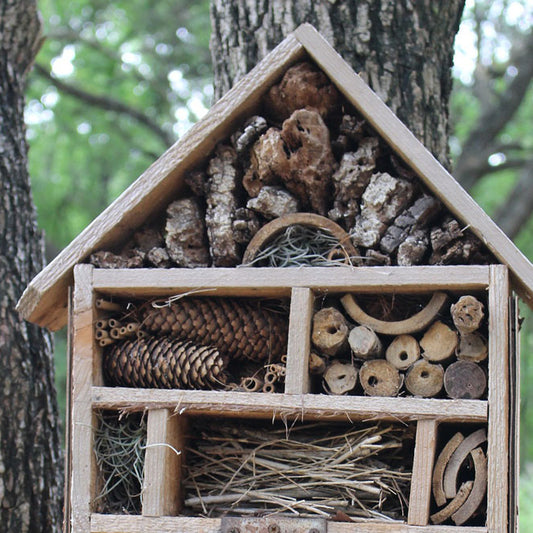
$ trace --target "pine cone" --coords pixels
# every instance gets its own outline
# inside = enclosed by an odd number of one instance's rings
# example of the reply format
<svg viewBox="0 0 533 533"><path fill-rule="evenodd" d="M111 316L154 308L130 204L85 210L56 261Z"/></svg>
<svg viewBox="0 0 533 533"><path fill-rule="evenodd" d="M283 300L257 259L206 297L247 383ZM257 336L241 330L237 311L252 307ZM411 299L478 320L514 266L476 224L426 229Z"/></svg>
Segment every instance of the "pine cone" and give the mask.
<svg viewBox="0 0 533 533"><path fill-rule="evenodd" d="M223 354L236 359L248 359L254 361L274 360L286 352L287 341L288 321L286 315L267 310L258 304L244 300L225 298L189 298L175 301L168 306L157 308L146 306L141 310L140 321L144 329L155 335L166 334L174 338L188 340L196 344L215 346Z"/></svg>
<svg viewBox="0 0 533 533"><path fill-rule="evenodd" d="M195 345L190 342L185 342L164 337L149 337L124 341L116 344L109 350L104 353L103 364L104 373L109 384L117 386L157 388L212 389L225 384L226 380L225 370L226 362L216 348Z"/></svg>

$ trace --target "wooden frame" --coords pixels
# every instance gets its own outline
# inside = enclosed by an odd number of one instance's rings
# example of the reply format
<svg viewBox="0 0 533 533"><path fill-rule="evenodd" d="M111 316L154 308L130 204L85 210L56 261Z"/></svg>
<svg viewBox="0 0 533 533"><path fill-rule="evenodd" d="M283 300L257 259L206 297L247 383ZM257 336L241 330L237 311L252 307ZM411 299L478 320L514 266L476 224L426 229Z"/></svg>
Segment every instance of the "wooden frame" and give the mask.
<svg viewBox="0 0 533 533"><path fill-rule="evenodd" d="M516 468L516 463L509 460L509 451L515 447L514 436L509 434L509 360L514 361L513 344L509 352L509 289L506 266L388 268L382 267L362 268L340 267L284 269L245 268L236 273L236 269L100 270L88 265L79 265L74 269L75 279L73 310L73 380L71 444L72 464L70 533L167 532L219 532L220 520L176 516L180 511L180 497L177 484L171 480L180 474L181 460L170 447L179 452L183 447L184 417L206 414L224 417L273 418L300 418L355 421L367 419L417 421L417 430L408 518L406 524L380 522L355 524L331 522L327 525L330 533L372 532L479 533L500 533L511 528L508 501L501 496L509 491L508 467ZM314 296L326 292L429 292L438 289L459 293L488 290L489 334L489 391L487 400L453 400L406 398L381 398L308 394L306 363L309 352L310 327ZM195 288L212 289L217 295L264 296L291 296L291 305L285 393L271 394L238 392L135 389L103 386L100 365L100 349L93 340L93 325L97 319L94 309L95 294L137 297L181 293ZM488 424L488 510L486 527L429 526L431 478L439 426L444 423ZM92 447L96 410L148 411L146 469L142 515L136 516L103 515L92 512L91 503L95 496L98 480Z"/></svg>

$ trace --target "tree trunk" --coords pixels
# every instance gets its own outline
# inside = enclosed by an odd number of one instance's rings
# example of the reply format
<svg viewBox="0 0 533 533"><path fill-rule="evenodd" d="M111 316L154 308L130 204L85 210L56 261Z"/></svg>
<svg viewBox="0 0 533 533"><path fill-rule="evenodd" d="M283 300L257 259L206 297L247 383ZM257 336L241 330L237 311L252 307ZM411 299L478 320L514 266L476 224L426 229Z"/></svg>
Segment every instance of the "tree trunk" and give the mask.
<svg viewBox="0 0 533 533"><path fill-rule="evenodd" d="M23 290L35 274L42 268L43 254L43 240L37 229L35 211L32 203L27 166L27 148L23 118L25 77L40 44L40 22L34 0L1 0L0 5L0 307L0 486L0 530L8 532L51 532L60 530L62 502L62 462L55 391L51 335L36 326L22 321L15 310L15 305Z"/></svg>
<svg viewBox="0 0 533 533"><path fill-rule="evenodd" d="M215 79L215 95L220 97L288 34L304 21L313 24L344 58L441 162L448 167L448 103L452 82L450 69L453 58L453 43L464 5L464 0L452 0L445 3L378 0L333 0L317 2L310 0L283 1L279 0L211 0L211 14L213 31L211 42Z"/></svg>

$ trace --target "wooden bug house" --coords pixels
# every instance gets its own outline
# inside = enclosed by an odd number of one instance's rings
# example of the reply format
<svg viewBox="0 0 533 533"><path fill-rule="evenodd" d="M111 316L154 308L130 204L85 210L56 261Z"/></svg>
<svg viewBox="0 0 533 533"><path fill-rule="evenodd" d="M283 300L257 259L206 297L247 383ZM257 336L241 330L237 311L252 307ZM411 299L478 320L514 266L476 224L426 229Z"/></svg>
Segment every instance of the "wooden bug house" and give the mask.
<svg viewBox="0 0 533 533"><path fill-rule="evenodd" d="M55 331L68 323L70 339L70 388L66 530L75 533L163 532L234 533L369 533L400 532L499 533L517 530L518 338L517 293L530 307L533 301L533 267L483 211L312 27L305 25L296 30L246 76L31 282L18 304L23 317Z"/></svg>

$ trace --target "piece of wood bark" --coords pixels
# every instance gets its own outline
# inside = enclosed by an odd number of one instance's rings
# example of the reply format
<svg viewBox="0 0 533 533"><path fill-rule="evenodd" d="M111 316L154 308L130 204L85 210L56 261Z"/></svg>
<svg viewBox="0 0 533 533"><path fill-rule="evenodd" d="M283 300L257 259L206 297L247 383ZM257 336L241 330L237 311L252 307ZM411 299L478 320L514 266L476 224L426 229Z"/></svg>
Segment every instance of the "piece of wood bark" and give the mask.
<svg viewBox="0 0 533 533"><path fill-rule="evenodd" d="M247 208L240 207L235 210L234 219L232 223L233 237L236 243L244 245L247 245L259 230L262 224L261 220L255 212Z"/></svg>
<svg viewBox="0 0 533 533"><path fill-rule="evenodd" d="M437 396L443 388L444 372L442 365L430 363L424 359L422 359L415 362L408 370L405 379L405 386L408 391L415 396L427 398Z"/></svg>
<svg viewBox="0 0 533 533"><path fill-rule="evenodd" d="M325 359L314 352L311 352L309 358L309 372L314 375L319 375L323 374L326 368L326 363Z"/></svg>
<svg viewBox="0 0 533 533"><path fill-rule="evenodd" d="M431 522L434 524L440 524L449 518L465 503L471 492L475 481L470 480L464 482L453 499L442 509L430 516Z"/></svg>
<svg viewBox="0 0 533 533"><path fill-rule="evenodd" d="M348 337L348 343L354 357L367 360L381 357L383 349L382 343L376 333L370 328L366 326L356 326L350 330Z"/></svg>
<svg viewBox="0 0 533 533"><path fill-rule="evenodd" d="M389 362L383 359L374 359L366 361L359 370L359 375L360 381L365 393L370 396L397 396L403 384L403 377L396 368L392 366Z"/></svg>
<svg viewBox="0 0 533 533"><path fill-rule="evenodd" d="M343 395L354 389L357 383L358 370L354 366L348 363L343 363L339 361L333 361L326 369L323 375L324 388L328 394L337 395Z"/></svg>
<svg viewBox="0 0 533 533"><path fill-rule="evenodd" d="M458 483L457 481L460 468L470 452L482 444L487 440L487 433L485 428L481 428L468 435L459 445L453 453L450 458L444 472L443 485L444 492L447 499L451 499L456 496Z"/></svg>
<svg viewBox="0 0 533 533"><path fill-rule="evenodd" d="M147 253L146 258L149 264L154 266L157 268L170 268L173 262L170 257L166 248L160 247L153 248Z"/></svg>
<svg viewBox="0 0 533 533"><path fill-rule="evenodd" d="M426 332L420 341L420 346L422 350L422 356L430 362L443 362L447 361L454 356L458 341L457 333L444 323L436 320Z"/></svg>
<svg viewBox="0 0 533 533"><path fill-rule="evenodd" d="M268 124L265 118L257 115L254 115L248 119L234 137L234 145L237 153L240 157L245 155L248 150L268 128Z"/></svg>
<svg viewBox="0 0 533 533"><path fill-rule="evenodd" d="M444 377L444 386L447 394L450 398L457 399L478 399L482 397L487 387L487 377L483 369L476 363L469 361L461 360L452 364L446 369Z"/></svg>
<svg viewBox="0 0 533 533"><path fill-rule="evenodd" d="M351 140L359 143L361 139L367 135L367 129L368 124L365 120L355 116L346 114L342 118L339 127L339 133L347 137Z"/></svg>
<svg viewBox="0 0 533 533"><path fill-rule="evenodd" d="M426 230L415 230L412 234L408 235L404 241L399 246L397 252L396 261L399 266L411 266L421 264L425 258L429 245L429 237Z"/></svg>
<svg viewBox="0 0 533 533"><path fill-rule="evenodd" d="M380 241L380 248L384 253L389 254L394 253L402 242L404 242L411 232L416 228L424 228L433 221L437 214L440 212L441 206L440 202L432 196L425 194L414 201L414 203L397 216L392 224L388 227Z"/></svg>
<svg viewBox="0 0 533 533"><path fill-rule="evenodd" d="M207 185L207 207L205 217L210 250L213 265L218 267L229 266L235 266L241 260L238 246L233 236L233 222L235 218L235 212L238 207L237 192L239 179L237 167L235 150L229 146L219 145L214 156L209 162L207 171L209 178Z"/></svg>
<svg viewBox="0 0 533 533"><path fill-rule="evenodd" d="M136 248L143 252L148 253L152 248L156 247L160 247L164 245L164 241L163 237L161 233L157 228L151 227L147 227L135 232L133 236Z"/></svg>
<svg viewBox="0 0 533 533"><path fill-rule="evenodd" d="M333 307L327 307L320 310L315 313L313 317L312 330L312 341L315 347L322 353L329 356L336 356L346 345L348 334L348 326L343 314Z"/></svg>
<svg viewBox="0 0 533 533"><path fill-rule="evenodd" d="M479 329L480 326L484 317L484 304L472 295L465 295L460 297L456 303L451 305L450 312L455 326L460 333L463 334L471 333Z"/></svg>
<svg viewBox="0 0 533 533"><path fill-rule="evenodd" d="M196 170L184 174L184 179L185 183L189 186L192 192L195 196L202 197L206 196L207 190L207 182L208 178L206 174L203 170Z"/></svg>
<svg viewBox="0 0 533 533"><path fill-rule="evenodd" d="M391 258L387 255L380 252L376 250L368 248L365 253L364 262L364 266L391 266Z"/></svg>
<svg viewBox="0 0 533 533"><path fill-rule="evenodd" d="M277 186L263 186L255 198L251 198L247 203L247 208L252 210L262 215L268 220L290 214L295 213L299 211L299 205L296 198L284 188Z"/></svg>
<svg viewBox="0 0 533 533"><path fill-rule="evenodd" d="M446 504L447 498L444 489L444 473L451 457L459 445L463 442L464 438L463 433L457 432L448 441L440 453L435 463L432 479L432 489L435 502L439 508Z"/></svg>
<svg viewBox="0 0 533 533"><path fill-rule="evenodd" d="M374 137L368 137L361 140L356 152L348 152L343 155L338 170L333 174L332 179L334 190L334 199L333 208L328 212L328 217L339 223L346 229L353 227L356 216L359 212L359 202L375 170L376 160L379 155L379 140Z"/></svg>
<svg viewBox="0 0 533 533"><path fill-rule="evenodd" d="M140 268L144 265L145 253L134 249L120 254L115 254L109 251L98 251L90 255L89 262L93 265L99 268L115 269L116 268Z"/></svg>
<svg viewBox="0 0 533 533"><path fill-rule="evenodd" d="M368 326L376 332L388 335L412 334L423 330L432 322L448 301L447 293L437 291L433 295L429 303L419 312L407 319L398 321L385 321L369 316L358 304L352 294L345 294L341 299L341 303L350 317L357 323Z"/></svg>
<svg viewBox="0 0 533 533"><path fill-rule="evenodd" d="M206 235L203 210L195 197L176 200L167 207L167 219L165 227L165 237L166 249L169 256L178 266L192 268L209 266L210 260Z"/></svg>
<svg viewBox="0 0 533 533"><path fill-rule="evenodd" d="M404 334L397 336L387 348L385 354L387 360L396 368L401 371L406 370L420 358L420 347L418 341L413 336Z"/></svg>
<svg viewBox="0 0 533 533"><path fill-rule="evenodd" d="M472 332L474 333L462 334L459 337L459 342L456 351L456 355L459 360L471 361L475 363L478 363L486 359L488 355L488 348L486 340L479 332Z"/></svg>
<svg viewBox="0 0 533 533"><path fill-rule="evenodd" d="M295 110L307 107L316 109L324 119L339 112L341 99L337 89L317 66L309 62L301 62L288 69L279 83L271 87L264 98L264 105L272 119L281 122L290 116Z"/></svg>
<svg viewBox="0 0 533 533"><path fill-rule="evenodd" d="M476 448L470 452L474 465L474 471L475 475L473 487L465 503L452 515L452 519L457 526L462 525L475 514L483 499L487 490L487 481L488 477L487 462L487 458L481 448Z"/></svg>
<svg viewBox="0 0 533 533"><path fill-rule="evenodd" d="M385 172L381 172L373 175L362 196L361 212L357 217L351 233L354 244L370 248L375 247L390 224L409 203L413 193L413 185L408 181L396 178Z"/></svg>

